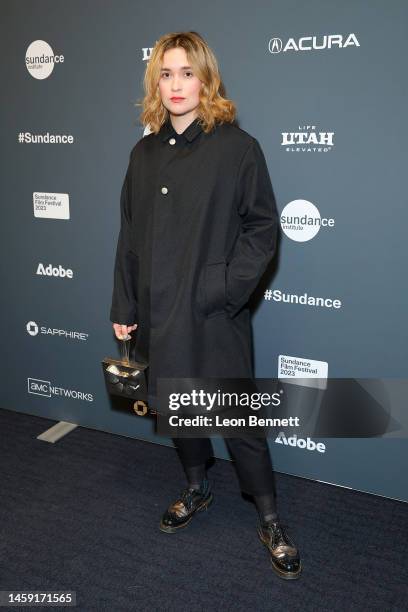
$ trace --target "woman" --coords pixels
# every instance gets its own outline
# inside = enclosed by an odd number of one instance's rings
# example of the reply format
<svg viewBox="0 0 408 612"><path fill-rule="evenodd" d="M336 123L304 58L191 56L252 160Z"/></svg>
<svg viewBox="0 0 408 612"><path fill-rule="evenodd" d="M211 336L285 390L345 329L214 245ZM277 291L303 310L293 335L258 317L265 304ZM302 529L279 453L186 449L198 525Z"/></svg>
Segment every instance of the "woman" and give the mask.
<svg viewBox="0 0 408 612"><path fill-rule="evenodd" d="M145 93L141 121L151 129L132 149L121 195L121 225L116 254L113 295L110 316L116 336L121 339L136 328L135 359L149 362L149 406L155 406L157 399L157 377L202 378L252 378L251 329L248 301L276 250L278 218L274 196L264 156L257 140L234 124L236 106L225 97L215 56L203 38L194 31L163 35L154 47L144 78ZM269 550L273 569L281 578L297 578L302 570L298 551L285 532L276 512L272 467L266 438L225 439L234 460L241 489L253 496L259 513L258 535ZM213 497L206 471L207 460L213 455L210 438L179 438L174 440L187 477L187 486L164 513L160 525L162 531L173 533L189 523L197 511L208 507Z"/></svg>

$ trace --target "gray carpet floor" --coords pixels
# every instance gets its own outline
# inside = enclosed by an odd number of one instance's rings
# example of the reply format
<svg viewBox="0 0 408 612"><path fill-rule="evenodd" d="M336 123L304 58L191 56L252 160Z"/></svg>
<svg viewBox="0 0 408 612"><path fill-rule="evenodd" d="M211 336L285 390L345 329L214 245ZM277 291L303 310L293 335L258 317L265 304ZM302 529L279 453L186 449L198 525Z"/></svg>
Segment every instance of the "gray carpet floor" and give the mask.
<svg viewBox="0 0 408 612"><path fill-rule="evenodd" d="M185 484L176 449L79 427L55 444L41 442L35 438L55 421L0 409L1 483L0 525L0 590L76 591L78 611L179 610L332 611L408 610L408 504L276 473L280 515L301 552L305 571L299 581L282 581L272 572L267 551L258 540L256 533L257 515L254 505L240 494L232 462L218 460L209 472L214 492L214 502L207 512L198 513L187 528L175 534L164 534L157 528L161 515Z"/></svg>

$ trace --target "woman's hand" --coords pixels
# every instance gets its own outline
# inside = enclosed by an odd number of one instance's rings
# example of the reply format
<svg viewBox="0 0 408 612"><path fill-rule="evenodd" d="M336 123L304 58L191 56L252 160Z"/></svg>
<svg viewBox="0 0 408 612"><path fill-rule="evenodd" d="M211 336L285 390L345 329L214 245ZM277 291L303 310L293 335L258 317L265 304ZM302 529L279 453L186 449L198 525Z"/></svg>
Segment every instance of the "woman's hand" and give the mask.
<svg viewBox="0 0 408 612"><path fill-rule="evenodd" d="M134 330L137 328L138 324L134 324L130 326L116 323L113 323L113 327L116 338L120 340L124 340L127 336L129 332Z"/></svg>

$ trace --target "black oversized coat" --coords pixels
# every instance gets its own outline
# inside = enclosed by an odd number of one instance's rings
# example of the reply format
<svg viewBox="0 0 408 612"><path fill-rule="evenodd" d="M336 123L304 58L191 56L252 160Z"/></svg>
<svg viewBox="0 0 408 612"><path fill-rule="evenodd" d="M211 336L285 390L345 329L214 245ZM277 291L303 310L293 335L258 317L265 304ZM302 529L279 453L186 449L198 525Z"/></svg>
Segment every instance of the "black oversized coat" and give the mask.
<svg viewBox="0 0 408 612"><path fill-rule="evenodd" d="M139 328L131 333L135 340L135 360L149 361L149 406L154 407L157 396L157 377L189 377L253 378L251 342L252 333L248 301L276 250L278 217L274 195L264 156L257 140L235 124L219 122L208 135L201 129L198 119L193 120L181 135L176 133L169 118L158 134L152 133L140 139L132 149L120 199L121 225L117 244L110 321L130 325L137 323Z"/></svg>

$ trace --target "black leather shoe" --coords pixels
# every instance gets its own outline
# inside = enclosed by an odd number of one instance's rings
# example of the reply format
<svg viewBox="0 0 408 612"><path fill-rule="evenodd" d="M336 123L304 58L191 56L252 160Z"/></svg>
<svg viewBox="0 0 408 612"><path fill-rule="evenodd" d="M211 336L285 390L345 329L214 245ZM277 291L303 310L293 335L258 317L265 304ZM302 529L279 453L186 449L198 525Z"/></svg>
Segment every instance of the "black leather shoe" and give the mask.
<svg viewBox="0 0 408 612"><path fill-rule="evenodd" d="M202 484L200 489L185 488L178 499L170 505L162 517L160 524L160 530L169 533L173 533L179 529L187 526L193 517L194 513L198 511L207 509L213 500L213 497L208 479L203 479Z"/></svg>
<svg viewBox="0 0 408 612"><path fill-rule="evenodd" d="M271 524L258 526L258 534L261 541L268 549L271 557L271 562L272 568L279 577L286 579L294 579L299 578L302 568L298 550L292 540L288 537L282 524L278 521Z"/></svg>

